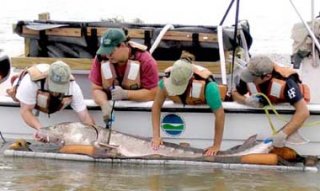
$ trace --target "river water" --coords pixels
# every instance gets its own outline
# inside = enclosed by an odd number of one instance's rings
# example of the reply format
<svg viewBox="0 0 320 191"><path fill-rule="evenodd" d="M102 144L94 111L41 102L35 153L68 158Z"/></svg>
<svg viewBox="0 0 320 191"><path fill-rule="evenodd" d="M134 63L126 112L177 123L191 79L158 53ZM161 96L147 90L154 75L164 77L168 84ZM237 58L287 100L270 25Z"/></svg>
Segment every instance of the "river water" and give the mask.
<svg viewBox="0 0 320 191"><path fill-rule="evenodd" d="M212 190L223 191L227 190L234 191L248 191L252 190L279 191L287 190L294 191L315 191L320 190L320 173L316 172L289 171L252 169L233 170L217 168L209 166L183 165L162 165L140 164L117 164L97 162L86 162L48 159L34 158L27 158L4 156L0 156L0 191L8 190L13 191L45 190L92 191L104 190L125 191L133 190L142 191L199 191ZM7 147L4 143L0 149L1 150Z"/></svg>
<svg viewBox="0 0 320 191"><path fill-rule="evenodd" d="M286 172L270 170L235 170L217 169L212 167L169 165L153 165L115 164L67 161L43 159L17 158L0 156L0 191L7 190L19 190L23 191L34 190L67 190L71 191L78 190L92 191L97 190L117 190L121 191L132 190L172 191L225 190L237 190L241 191L258 190L276 190L311 191L320 190L320 173L306 172ZM5 50L11 56L23 53L23 39L12 32L11 25L20 20L30 20L37 19L37 13L47 12L51 13L51 20L95 21L108 18L122 18L127 21L138 17L147 23L161 23L209 25L217 25L222 17L230 1L222 0L217 0L213 3L205 0L199 0L195 3L179 1L164 0L158 1L151 0L129 1L115 1L93 0L89 1L73 0L30 0L26 1L16 0L3 0L0 13L0 48ZM291 45L290 32L293 24L300 21L288 0L270 0L266 1L248 0L243 0L240 6L240 19L247 19L251 25L251 32L254 39L251 51L252 53L291 54ZM305 19L310 19L310 1L302 0L295 0L296 5ZM227 19L226 23L233 23L233 12ZM320 0L315 0L315 7L320 7ZM320 10L315 10L317 14Z"/></svg>

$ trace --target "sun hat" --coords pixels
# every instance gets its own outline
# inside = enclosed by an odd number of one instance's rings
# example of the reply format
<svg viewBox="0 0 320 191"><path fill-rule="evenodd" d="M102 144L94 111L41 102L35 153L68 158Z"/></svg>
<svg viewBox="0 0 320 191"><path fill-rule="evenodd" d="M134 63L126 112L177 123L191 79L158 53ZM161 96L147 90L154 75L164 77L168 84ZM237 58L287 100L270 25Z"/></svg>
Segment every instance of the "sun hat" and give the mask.
<svg viewBox="0 0 320 191"><path fill-rule="evenodd" d="M170 76L169 77L165 79L164 83L169 96L181 95L186 89L188 85L189 81L193 75L192 66L193 65L189 62L183 59L177 61L173 64L172 69L170 72Z"/></svg>
<svg viewBox="0 0 320 191"><path fill-rule="evenodd" d="M57 61L53 63L50 66L48 74L48 88L50 92L65 93L65 94L68 93L69 89L69 88L71 73L70 67L65 63L61 61Z"/></svg>
<svg viewBox="0 0 320 191"><path fill-rule="evenodd" d="M242 71L240 76L241 80L245 81L246 82L253 82L255 79L267 74L272 73L274 65L271 59L266 56L258 56L251 58L247 66L247 68Z"/></svg>
<svg viewBox="0 0 320 191"><path fill-rule="evenodd" d="M100 45L100 46L97 52L98 55L108 55L112 53L113 51L118 45L126 40L126 37L124 31L121 29L113 28L111 28L107 30L101 38Z"/></svg>

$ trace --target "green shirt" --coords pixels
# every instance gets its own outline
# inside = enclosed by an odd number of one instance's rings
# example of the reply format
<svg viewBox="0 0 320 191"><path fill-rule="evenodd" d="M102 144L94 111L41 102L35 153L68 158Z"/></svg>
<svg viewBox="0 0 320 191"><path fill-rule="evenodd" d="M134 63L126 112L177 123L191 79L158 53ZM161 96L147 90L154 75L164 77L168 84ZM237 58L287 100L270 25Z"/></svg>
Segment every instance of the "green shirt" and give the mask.
<svg viewBox="0 0 320 191"><path fill-rule="evenodd" d="M205 91L205 96L206 102L213 111L215 111L221 107L222 105L222 103L220 95L220 91L217 83L215 82L210 82L206 84ZM159 81L158 85L161 90L165 87L163 79Z"/></svg>

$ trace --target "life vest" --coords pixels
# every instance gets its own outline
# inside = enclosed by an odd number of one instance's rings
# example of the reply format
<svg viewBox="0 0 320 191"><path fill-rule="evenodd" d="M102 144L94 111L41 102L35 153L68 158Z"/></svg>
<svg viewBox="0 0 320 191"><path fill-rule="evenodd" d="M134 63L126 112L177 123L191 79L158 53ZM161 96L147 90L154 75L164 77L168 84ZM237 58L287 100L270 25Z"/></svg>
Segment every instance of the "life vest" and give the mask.
<svg viewBox="0 0 320 191"><path fill-rule="evenodd" d="M293 75L296 75L297 79L297 83L304 99L307 103L310 102L310 91L309 87L305 84L302 84L297 73L292 69L287 67L282 67L275 65L273 70L281 75L281 79L274 77L271 79L266 92L265 93L265 94L272 103L280 103L287 102L285 98L286 79ZM249 93L252 94L261 93L259 86L257 86L252 82L248 82L247 85Z"/></svg>
<svg viewBox="0 0 320 191"><path fill-rule="evenodd" d="M113 84L117 85L121 85L124 89L131 90L141 89L140 74L140 67L141 67L140 63L136 61L128 60L127 64L126 65L125 73L121 82L119 80L115 69L114 64L112 64L108 61L102 61L101 63L101 67L102 85L105 90L109 91Z"/></svg>
<svg viewBox="0 0 320 191"><path fill-rule="evenodd" d="M40 82L40 89L38 89L36 97L36 101L35 108L36 109L45 113L51 114L64 108L71 103L72 97L71 95L65 95L58 97L52 96L49 91L44 89L45 83L46 77L47 77L50 65L48 64L38 64L24 70L11 78L11 82L14 86L13 87L7 90L8 95L15 101L18 102L20 101L16 98L16 93L21 81L27 73L31 76L30 77L33 82ZM70 81L71 81L75 80L74 79L72 75ZM18 78L17 82L18 83L14 84L13 83Z"/></svg>
<svg viewBox="0 0 320 191"><path fill-rule="evenodd" d="M185 92L182 94L186 96L184 101L181 100L181 96L178 95L174 96L169 96L167 97L176 103L184 103L188 105L193 105L204 104L206 103L205 94L205 89L206 85L210 80L214 81L214 79L212 73L207 69L203 67L198 65L192 64L193 76L190 80ZM170 73L172 67L170 67L165 70L166 73ZM225 94L221 96L221 90L220 92L220 93L222 100L225 96ZM168 81L168 78L163 79ZM226 93L226 90L222 92ZM223 87L221 86L221 88L225 88ZM219 88L220 90L220 85Z"/></svg>

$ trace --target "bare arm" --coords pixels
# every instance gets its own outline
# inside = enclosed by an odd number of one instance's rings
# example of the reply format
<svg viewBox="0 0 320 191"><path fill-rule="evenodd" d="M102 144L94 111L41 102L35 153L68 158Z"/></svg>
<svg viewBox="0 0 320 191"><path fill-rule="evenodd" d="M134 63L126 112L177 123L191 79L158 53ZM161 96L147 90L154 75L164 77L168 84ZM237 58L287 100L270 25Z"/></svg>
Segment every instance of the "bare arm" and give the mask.
<svg viewBox="0 0 320 191"><path fill-rule="evenodd" d="M84 110L79 112L77 112L78 116L81 121L82 122L88 124L95 124L94 120L93 119L89 113L87 109Z"/></svg>
<svg viewBox="0 0 320 191"><path fill-rule="evenodd" d="M301 100L297 102L293 105L295 108L295 112L292 117L290 121L285 125L283 130L285 134L289 136L301 127L305 121L310 115L307 105L304 99L301 99Z"/></svg>
<svg viewBox="0 0 320 191"><path fill-rule="evenodd" d="M153 101L152 112L152 126L153 130L152 147L155 149L157 149L161 143L160 132L160 119L161 109L164 102L167 96L165 90L161 90L160 88L157 88L157 91L154 102Z"/></svg>
<svg viewBox="0 0 320 191"><path fill-rule="evenodd" d="M93 99L97 105L101 106L105 104L107 104L108 98L107 100L107 96L102 87L97 85L93 83L92 84L92 95Z"/></svg>
<svg viewBox="0 0 320 191"><path fill-rule="evenodd" d="M214 124L214 141L213 146L212 146L207 149L206 150L205 155L207 156L211 156L217 154L217 153L220 149L223 136L224 126L225 119L225 115L223 107L220 107L219 109L214 112L215 123Z"/></svg>
<svg viewBox="0 0 320 191"><path fill-rule="evenodd" d="M154 100L157 90L157 87L155 87L151 89L147 89L131 90L127 90L128 92L128 98L129 100L138 101L150 101Z"/></svg>
<svg viewBox="0 0 320 191"><path fill-rule="evenodd" d="M245 102L246 96L242 95L235 90L235 91L232 92L232 96L233 100L241 104L245 104Z"/></svg>
<svg viewBox="0 0 320 191"><path fill-rule="evenodd" d="M31 105L25 104L21 102L20 103L20 114L22 117L25 123L31 127L37 130L41 128L42 126L38 119L32 112L32 109L33 111L35 105Z"/></svg>

